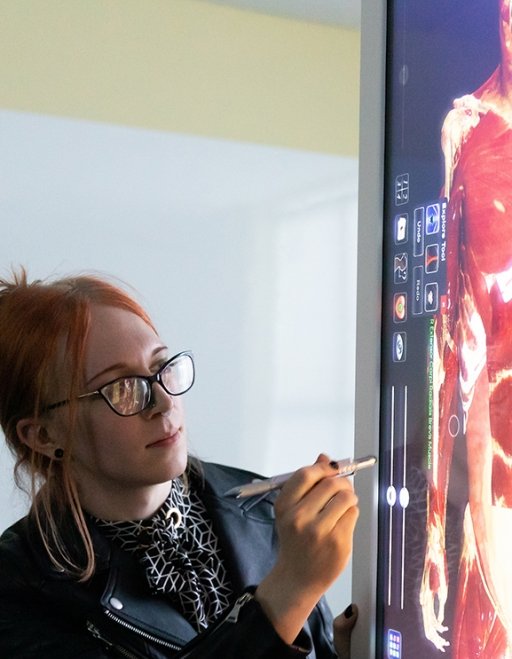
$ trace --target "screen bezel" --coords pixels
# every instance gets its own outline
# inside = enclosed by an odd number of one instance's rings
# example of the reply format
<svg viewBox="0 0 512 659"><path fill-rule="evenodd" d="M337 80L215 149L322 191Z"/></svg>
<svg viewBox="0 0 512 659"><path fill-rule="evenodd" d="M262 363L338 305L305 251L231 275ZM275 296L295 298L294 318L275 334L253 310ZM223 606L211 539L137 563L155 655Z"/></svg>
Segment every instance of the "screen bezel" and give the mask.
<svg viewBox="0 0 512 659"><path fill-rule="evenodd" d="M358 292L357 311L355 422L355 455L379 454L380 378L383 237L385 94L386 48L386 21L388 4L386 0L366 0L362 3L361 24L360 131L359 154L359 197L357 288ZM359 617L352 638L352 654L356 657L376 657L378 505L378 468L357 476L357 492L359 497L360 515L354 539L353 568L353 601L358 605Z"/></svg>

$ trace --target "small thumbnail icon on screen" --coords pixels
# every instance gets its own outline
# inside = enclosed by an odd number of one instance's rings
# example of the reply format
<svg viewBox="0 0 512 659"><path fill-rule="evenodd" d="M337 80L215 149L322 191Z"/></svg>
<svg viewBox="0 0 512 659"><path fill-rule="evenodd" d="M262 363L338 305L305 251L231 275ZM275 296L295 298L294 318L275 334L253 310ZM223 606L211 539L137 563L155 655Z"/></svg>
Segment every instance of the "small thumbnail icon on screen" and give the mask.
<svg viewBox="0 0 512 659"><path fill-rule="evenodd" d="M425 272L430 274L439 271L439 245L436 243L427 246L425 254Z"/></svg>
<svg viewBox="0 0 512 659"><path fill-rule="evenodd" d="M438 284L435 282L425 285L425 313L434 312L438 310L439 302L439 297Z"/></svg>
<svg viewBox="0 0 512 659"><path fill-rule="evenodd" d="M431 234L438 233L440 225L440 206L437 202L436 204L432 204L426 207L426 234Z"/></svg>
<svg viewBox="0 0 512 659"><path fill-rule="evenodd" d="M409 199L409 174L400 174L395 179L395 201L396 205L400 205L408 203Z"/></svg>
<svg viewBox="0 0 512 659"><path fill-rule="evenodd" d="M398 293L394 295L393 306L393 316L395 322L404 322L407 317L407 293Z"/></svg>
<svg viewBox="0 0 512 659"><path fill-rule="evenodd" d="M398 284L402 283L406 283L408 279L408 257L407 253L403 253L394 255L394 283Z"/></svg>
<svg viewBox="0 0 512 659"><path fill-rule="evenodd" d="M406 359L406 332L395 332L393 335L393 362L404 362Z"/></svg>
<svg viewBox="0 0 512 659"><path fill-rule="evenodd" d="M400 632L392 629L388 629L387 648L387 657L390 659L401 659L402 655L402 637Z"/></svg>
<svg viewBox="0 0 512 659"><path fill-rule="evenodd" d="M408 238L408 213L403 213L395 216L395 242L397 244L406 242Z"/></svg>
<svg viewBox="0 0 512 659"><path fill-rule="evenodd" d="M413 256L419 256L423 255L424 249L424 232L425 212L425 208L422 206L414 209L414 227Z"/></svg>
<svg viewBox="0 0 512 659"><path fill-rule="evenodd" d="M416 266L413 268L412 279L412 288L413 292L412 307L412 313L416 315L423 313L423 266Z"/></svg>

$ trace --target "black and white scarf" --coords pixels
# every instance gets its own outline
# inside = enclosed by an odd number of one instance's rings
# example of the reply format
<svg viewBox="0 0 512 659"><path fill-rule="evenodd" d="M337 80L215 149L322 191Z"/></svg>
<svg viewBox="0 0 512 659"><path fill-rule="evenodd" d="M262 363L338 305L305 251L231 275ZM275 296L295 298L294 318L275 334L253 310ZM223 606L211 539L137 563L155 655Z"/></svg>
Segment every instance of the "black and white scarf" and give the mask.
<svg viewBox="0 0 512 659"><path fill-rule="evenodd" d="M230 606L233 592L220 553L218 539L214 532L203 503L195 492L185 487L181 479L174 479L168 498L154 516L148 519L133 521L112 522L99 519L95 520L111 540L118 543L122 548L135 554L145 569L148 582L153 593L166 594L198 632L206 628Z"/></svg>

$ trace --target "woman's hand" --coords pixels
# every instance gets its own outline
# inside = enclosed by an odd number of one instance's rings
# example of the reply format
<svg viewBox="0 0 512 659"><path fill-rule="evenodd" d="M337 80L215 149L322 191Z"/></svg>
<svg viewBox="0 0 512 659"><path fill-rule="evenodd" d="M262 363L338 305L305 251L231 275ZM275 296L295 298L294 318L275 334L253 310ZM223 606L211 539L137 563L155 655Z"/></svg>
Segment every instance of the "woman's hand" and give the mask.
<svg viewBox="0 0 512 659"><path fill-rule="evenodd" d="M358 616L358 607L354 604L350 604L343 613L337 616L334 620L333 628L334 636L334 643L335 649L338 655L339 659L351 659L351 639L352 631L356 623Z"/></svg>
<svg viewBox="0 0 512 659"><path fill-rule="evenodd" d="M277 530L280 542L280 548L275 566L256 591L256 596L276 630L287 643L293 642L317 602L346 566L352 551L353 533L358 516L357 499L349 479L337 477L337 466L333 466L326 455L320 455L314 465L300 469L285 483L275 505Z"/></svg>

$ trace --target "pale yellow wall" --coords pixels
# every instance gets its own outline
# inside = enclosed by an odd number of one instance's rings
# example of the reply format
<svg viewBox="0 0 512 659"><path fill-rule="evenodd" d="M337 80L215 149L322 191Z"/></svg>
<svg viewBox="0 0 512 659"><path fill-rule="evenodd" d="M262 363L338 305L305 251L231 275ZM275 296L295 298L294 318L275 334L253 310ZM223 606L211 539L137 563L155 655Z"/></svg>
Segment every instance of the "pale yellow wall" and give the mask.
<svg viewBox="0 0 512 659"><path fill-rule="evenodd" d="M359 32L263 15L196 0L0 0L0 107L109 122L353 156L358 150Z"/></svg>

